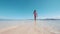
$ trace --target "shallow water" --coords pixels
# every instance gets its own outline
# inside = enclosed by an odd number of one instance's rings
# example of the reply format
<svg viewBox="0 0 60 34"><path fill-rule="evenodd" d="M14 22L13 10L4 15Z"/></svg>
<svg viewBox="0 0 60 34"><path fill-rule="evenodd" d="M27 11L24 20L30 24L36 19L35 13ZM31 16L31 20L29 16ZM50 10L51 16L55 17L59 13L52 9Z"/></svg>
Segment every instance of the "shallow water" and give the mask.
<svg viewBox="0 0 60 34"><path fill-rule="evenodd" d="M37 26L42 27L40 26L45 27L54 27L52 28L58 31L60 31L60 20L38 20L37 21L36 20ZM14 20L16 21L12 20L14 21L10 20L12 21L0 21L0 29L6 28L12 26L21 25L27 23L29 23L33 25L34 21L35 20Z"/></svg>

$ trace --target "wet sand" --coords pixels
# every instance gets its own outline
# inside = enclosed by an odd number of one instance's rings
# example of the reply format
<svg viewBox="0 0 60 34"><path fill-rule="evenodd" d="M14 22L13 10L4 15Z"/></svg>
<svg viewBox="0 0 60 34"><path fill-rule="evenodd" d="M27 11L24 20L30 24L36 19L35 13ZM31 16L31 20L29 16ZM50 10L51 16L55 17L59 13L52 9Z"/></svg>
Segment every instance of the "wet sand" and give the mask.
<svg viewBox="0 0 60 34"><path fill-rule="evenodd" d="M37 26L37 24L32 23L32 25L29 23L25 23L24 25L14 26L8 28L2 29L0 30L0 34L60 34L59 32L50 31L55 29L52 28L54 27L44 27L40 26L42 27Z"/></svg>

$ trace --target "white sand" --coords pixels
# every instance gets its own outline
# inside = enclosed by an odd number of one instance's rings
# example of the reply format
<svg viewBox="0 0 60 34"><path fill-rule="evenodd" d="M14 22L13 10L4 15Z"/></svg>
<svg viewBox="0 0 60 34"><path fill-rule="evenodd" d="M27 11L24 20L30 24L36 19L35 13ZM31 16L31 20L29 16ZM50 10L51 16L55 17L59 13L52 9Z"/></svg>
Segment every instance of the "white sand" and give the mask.
<svg viewBox="0 0 60 34"><path fill-rule="evenodd" d="M36 25L35 26L32 22L32 26L30 23L26 23L23 25L17 26L13 26L8 28L2 29L0 30L0 34L60 34L59 32L57 33L55 33L54 31L50 31L53 30L52 27L41 27L43 26L39 27Z"/></svg>

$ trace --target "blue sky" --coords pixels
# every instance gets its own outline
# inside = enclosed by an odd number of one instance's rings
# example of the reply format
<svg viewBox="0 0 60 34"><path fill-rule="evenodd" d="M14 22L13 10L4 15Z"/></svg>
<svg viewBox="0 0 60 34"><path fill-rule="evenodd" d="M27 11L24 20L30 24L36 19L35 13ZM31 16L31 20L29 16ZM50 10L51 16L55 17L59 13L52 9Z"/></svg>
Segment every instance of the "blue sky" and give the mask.
<svg viewBox="0 0 60 34"><path fill-rule="evenodd" d="M0 19L33 19L33 12L35 8L38 14L38 19L51 18L60 18L60 0L0 0Z"/></svg>

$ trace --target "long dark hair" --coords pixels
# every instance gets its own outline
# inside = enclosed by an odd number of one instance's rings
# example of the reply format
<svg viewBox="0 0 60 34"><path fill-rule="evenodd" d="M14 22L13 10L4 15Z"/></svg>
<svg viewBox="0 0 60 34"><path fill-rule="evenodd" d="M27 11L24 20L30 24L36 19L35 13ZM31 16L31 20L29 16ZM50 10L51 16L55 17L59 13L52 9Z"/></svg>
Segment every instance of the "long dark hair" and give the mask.
<svg viewBox="0 0 60 34"><path fill-rule="evenodd" d="M37 10L34 10L34 14L36 11Z"/></svg>

